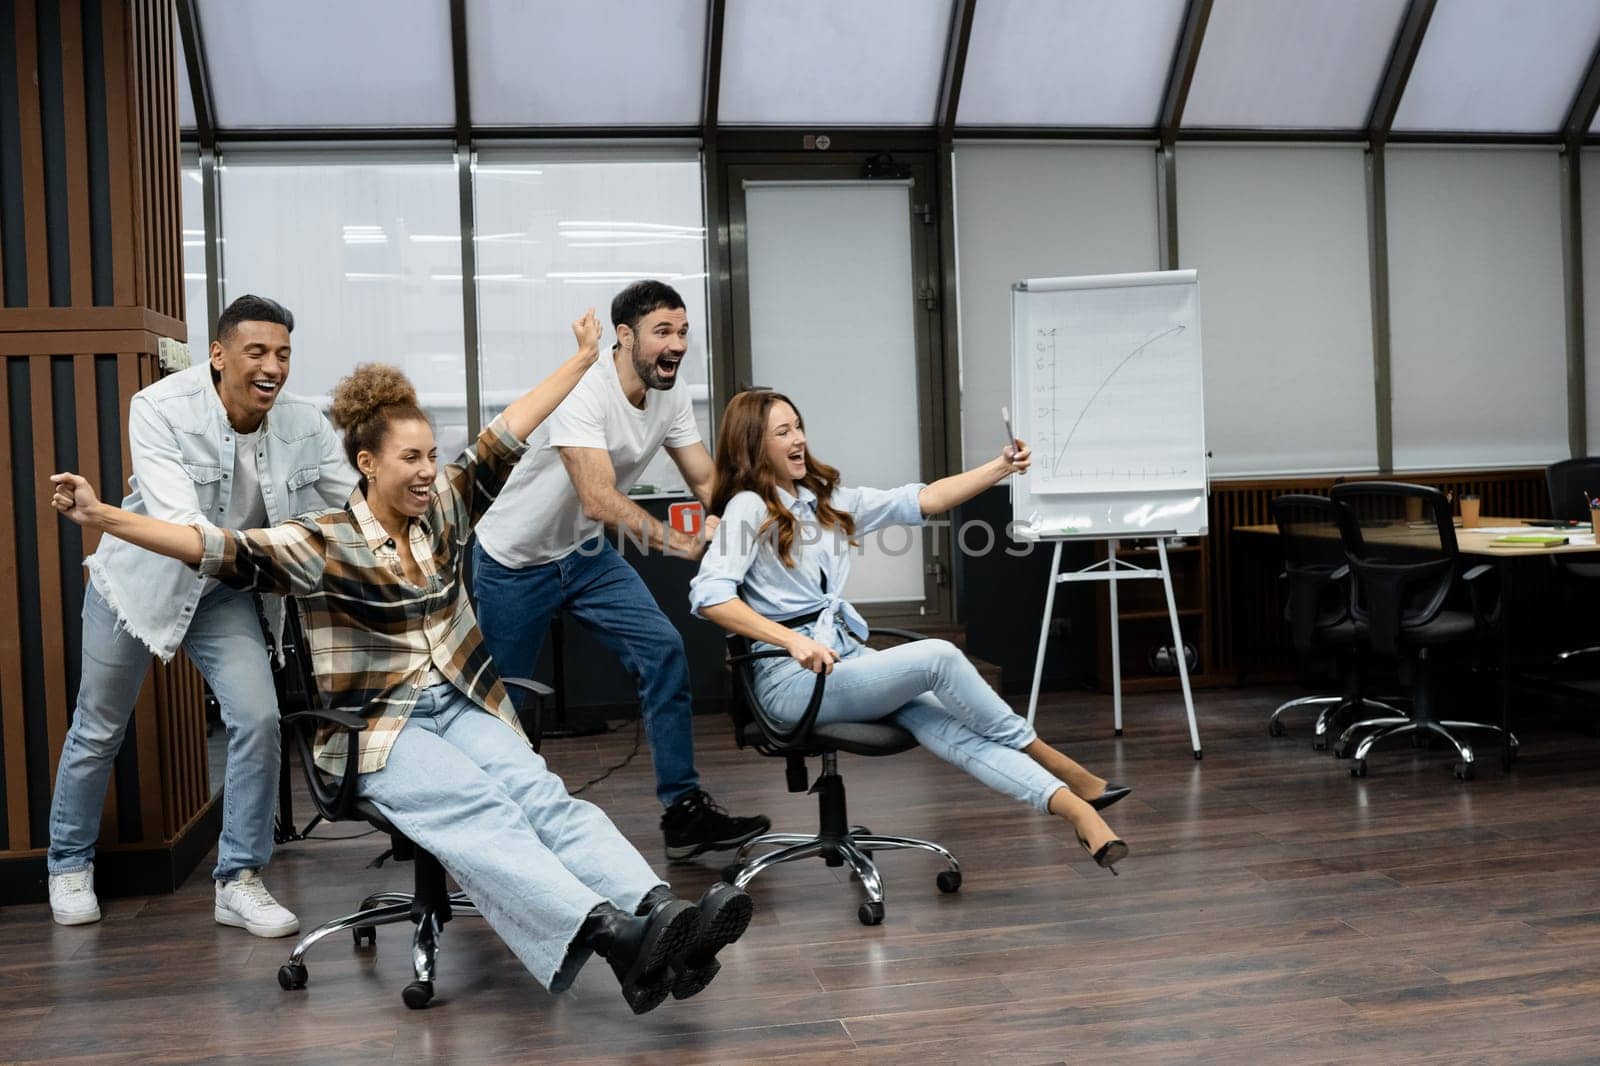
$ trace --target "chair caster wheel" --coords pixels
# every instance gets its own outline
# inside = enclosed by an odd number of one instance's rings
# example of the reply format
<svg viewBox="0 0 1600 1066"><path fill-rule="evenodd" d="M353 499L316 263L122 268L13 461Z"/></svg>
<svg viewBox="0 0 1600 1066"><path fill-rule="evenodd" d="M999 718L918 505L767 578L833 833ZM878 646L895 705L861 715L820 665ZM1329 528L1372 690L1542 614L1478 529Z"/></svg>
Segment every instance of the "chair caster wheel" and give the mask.
<svg viewBox="0 0 1600 1066"><path fill-rule="evenodd" d="M1454 776L1460 780L1471 780L1475 777L1474 764L1462 761L1455 764L1454 769Z"/></svg>
<svg viewBox="0 0 1600 1066"><path fill-rule="evenodd" d="M1268 723L1268 734L1272 737L1281 737L1285 735L1285 728L1280 720L1274 719Z"/></svg>
<svg viewBox="0 0 1600 1066"><path fill-rule="evenodd" d="M1194 749L1193 756L1195 761L1202 761L1203 757L1203 753L1201 749Z"/></svg>
<svg viewBox="0 0 1600 1066"><path fill-rule="evenodd" d="M295 990L304 988L308 979L308 970L303 964L295 963L289 963L280 967L278 974L278 982L283 990Z"/></svg>
<svg viewBox="0 0 1600 1066"><path fill-rule="evenodd" d="M855 825L850 827L849 831L852 836L873 836L871 828L861 825Z"/></svg>
<svg viewBox="0 0 1600 1066"><path fill-rule="evenodd" d="M1345 759L1350 757L1350 751L1348 747L1342 744L1336 744L1333 749L1334 756L1339 759Z"/></svg>
<svg viewBox="0 0 1600 1066"><path fill-rule="evenodd" d="M721 870L720 877L722 881L731 884L736 884L738 877L744 868L742 863L734 863L726 866Z"/></svg>
<svg viewBox="0 0 1600 1066"><path fill-rule="evenodd" d="M1367 764L1365 759L1357 759L1352 764L1350 768L1350 773L1352 777L1363 778L1367 777Z"/></svg>
<svg viewBox="0 0 1600 1066"><path fill-rule="evenodd" d="M403 988L402 997L407 1007L411 1009L422 1009L427 1006L434 994L432 981L414 981Z"/></svg>
<svg viewBox="0 0 1600 1066"><path fill-rule="evenodd" d="M881 924L885 914L884 904L880 902L869 902L862 903L858 910L858 919L864 926L875 926Z"/></svg>
<svg viewBox="0 0 1600 1066"><path fill-rule="evenodd" d="M962 875L960 871L946 870L939 873L936 877L936 886L941 893L950 894L958 892L962 884Z"/></svg>
<svg viewBox="0 0 1600 1066"><path fill-rule="evenodd" d="M355 948L359 948L364 945L373 946L376 942L376 929L372 926L359 926L352 929L353 940Z"/></svg>
<svg viewBox="0 0 1600 1066"><path fill-rule="evenodd" d="M1312 741L1312 748L1316 751L1326 751L1329 746L1326 736L1315 736Z"/></svg>

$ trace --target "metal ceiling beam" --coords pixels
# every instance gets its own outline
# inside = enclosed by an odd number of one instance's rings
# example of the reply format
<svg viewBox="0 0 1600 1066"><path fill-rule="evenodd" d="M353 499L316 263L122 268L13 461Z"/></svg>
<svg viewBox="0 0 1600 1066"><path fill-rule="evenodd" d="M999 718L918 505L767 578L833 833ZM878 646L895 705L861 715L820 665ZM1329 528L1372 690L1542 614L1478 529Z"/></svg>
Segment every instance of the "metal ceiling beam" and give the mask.
<svg viewBox="0 0 1600 1066"><path fill-rule="evenodd" d="M1406 12L1368 117L1367 128L1369 141L1377 148L1387 141L1402 97L1418 55L1437 0L1411 0Z"/></svg>
<svg viewBox="0 0 1600 1066"><path fill-rule="evenodd" d="M707 10L707 20L701 130L702 142L708 146L715 144L719 117L720 83L726 8L726 0L710 0Z"/></svg>
<svg viewBox="0 0 1600 1066"><path fill-rule="evenodd" d="M952 24L948 38L936 118L940 143L948 143L952 140L974 19L977 0L957 0L952 16Z"/></svg>
<svg viewBox="0 0 1600 1066"><path fill-rule="evenodd" d="M1170 147L1176 139L1197 65L1199 55L1212 7L1212 0L1189 0L1182 29L1169 72L1158 120L1158 135L1162 146Z"/></svg>
<svg viewBox="0 0 1600 1066"><path fill-rule="evenodd" d="M208 68L200 26L196 0L176 0L176 14L196 119L196 136L201 149L214 149L217 139L214 107Z"/></svg>
<svg viewBox="0 0 1600 1066"><path fill-rule="evenodd" d="M454 88L454 123L455 137L458 145L470 144L472 131L471 116L469 64L465 0L450 0L451 47Z"/></svg>
<svg viewBox="0 0 1600 1066"><path fill-rule="evenodd" d="M1587 68L1587 74L1578 91L1562 127L1562 138L1569 144L1579 143L1587 134L1600 107L1600 47L1597 48Z"/></svg>

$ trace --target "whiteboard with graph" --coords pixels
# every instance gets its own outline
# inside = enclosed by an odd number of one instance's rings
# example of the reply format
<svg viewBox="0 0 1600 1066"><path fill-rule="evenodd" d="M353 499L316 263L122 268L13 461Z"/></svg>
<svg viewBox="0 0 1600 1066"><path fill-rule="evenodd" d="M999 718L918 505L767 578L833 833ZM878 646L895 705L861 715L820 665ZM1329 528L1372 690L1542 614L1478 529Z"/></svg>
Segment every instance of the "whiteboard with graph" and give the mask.
<svg viewBox="0 0 1600 1066"><path fill-rule="evenodd" d="M1013 514L1019 535L1044 539L1062 537L1104 538L1205 533L1207 483L1199 293L1195 270L1026 280L1013 285L1012 429L1034 449L1033 469L1012 482Z"/></svg>

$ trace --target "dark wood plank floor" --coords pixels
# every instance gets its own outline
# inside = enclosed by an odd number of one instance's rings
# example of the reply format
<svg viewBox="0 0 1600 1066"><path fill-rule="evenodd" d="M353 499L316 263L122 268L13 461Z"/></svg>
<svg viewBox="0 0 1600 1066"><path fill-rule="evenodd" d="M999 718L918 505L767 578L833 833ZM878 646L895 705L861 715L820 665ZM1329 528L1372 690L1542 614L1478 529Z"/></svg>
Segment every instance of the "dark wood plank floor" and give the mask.
<svg viewBox="0 0 1600 1066"><path fill-rule="evenodd" d="M911 853L884 857L890 916L876 929L856 923L857 888L819 863L781 868L756 883L757 919L707 993L633 1019L603 964L589 966L569 995L547 996L480 921L462 919L446 929L435 1007L408 1012L398 996L409 975L406 929L380 929L377 949L357 952L341 937L312 952L307 990L282 993L274 976L289 947L214 925L204 871L175 896L108 903L99 926L56 928L44 906L0 910L0 1060L536 1061L990 1063L1335 1062L1371 1055L1404 1062L1595 1061L1600 1041L1600 739L1556 723L1529 726L1521 763L1507 776L1490 757L1473 783L1455 781L1444 752L1379 752L1364 782L1309 745L1304 721L1285 740L1268 740L1263 723L1280 690L1200 694L1204 762L1190 759L1178 701L1164 696L1129 700L1126 737L1110 738L1108 700L1083 695L1056 699L1041 715L1042 734L1137 792L1110 813L1134 851L1117 879L1094 867L1059 823L1017 807L920 752L878 761L843 759L855 819L881 831L928 836L951 846L965 865L965 888L955 897L936 893L932 859ZM366 890L408 884L409 866L364 869L380 839L282 847L268 881L309 926L350 908ZM700 719L701 769L714 793L735 811L767 810L781 829L814 826L812 799L783 791L781 765L734 749L719 718ZM593 792L653 862L661 853L645 757ZM587 778L628 751L632 729L595 740L550 742L546 754L571 783ZM687 895L714 879L713 866L660 866Z"/></svg>

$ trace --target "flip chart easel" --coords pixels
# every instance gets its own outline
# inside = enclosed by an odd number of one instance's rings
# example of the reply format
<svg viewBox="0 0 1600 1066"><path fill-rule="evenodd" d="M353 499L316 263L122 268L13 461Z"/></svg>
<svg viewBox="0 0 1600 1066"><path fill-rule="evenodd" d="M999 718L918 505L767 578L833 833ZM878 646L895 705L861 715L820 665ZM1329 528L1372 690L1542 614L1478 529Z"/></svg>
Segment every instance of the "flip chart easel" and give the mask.
<svg viewBox="0 0 1600 1066"><path fill-rule="evenodd" d="M1031 726L1035 719L1057 583L1102 582L1107 584L1109 604L1110 655L1113 684L1113 715L1114 735L1121 736L1123 732L1122 689L1117 583L1130 580L1160 580L1163 584L1194 758L1199 761L1202 755L1183 639L1180 630L1165 537L1157 537L1159 568L1141 567L1117 556L1118 539L1107 539L1107 557L1078 570L1061 572L1062 537L1053 537L1054 546L1028 707L1028 721Z"/></svg>
<svg viewBox="0 0 1600 1066"><path fill-rule="evenodd" d="M1012 429L1035 449L1033 470L1011 483L1015 538L1055 543L1028 711L1029 724L1034 721L1057 584L1070 582L1108 583L1115 733L1123 730L1118 583L1131 580L1160 580L1163 584L1194 757L1202 757L1193 699L1173 589L1166 539L1206 534L1208 488L1198 278L1193 269L1132 274L1028 279L1012 285ZM1077 571L1061 572L1062 543L1067 540L1105 541L1106 558ZM1118 542L1134 538L1155 540L1159 567L1141 566L1118 556Z"/></svg>

